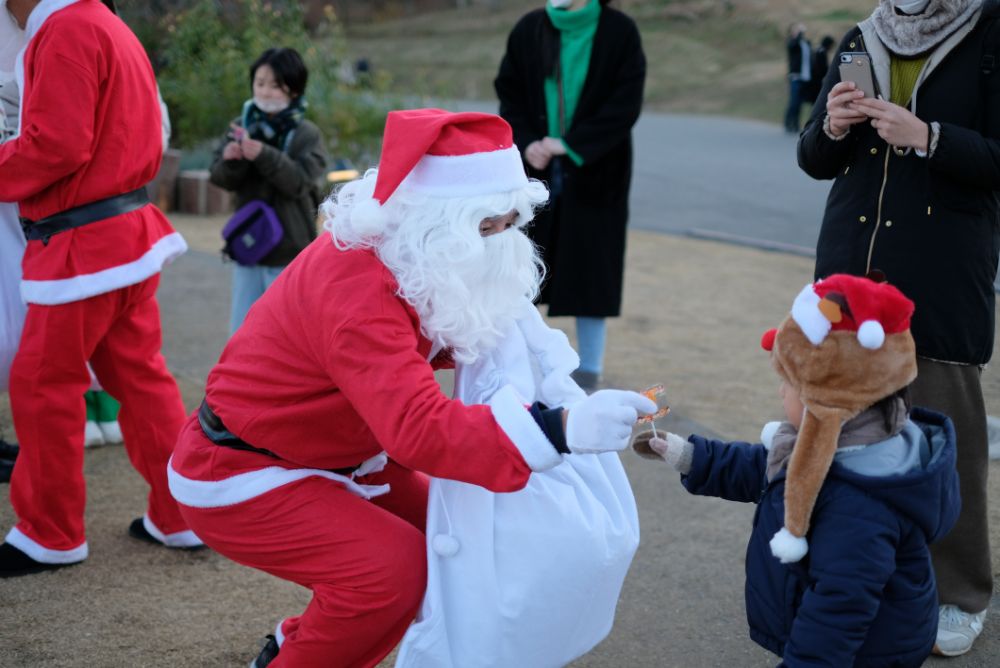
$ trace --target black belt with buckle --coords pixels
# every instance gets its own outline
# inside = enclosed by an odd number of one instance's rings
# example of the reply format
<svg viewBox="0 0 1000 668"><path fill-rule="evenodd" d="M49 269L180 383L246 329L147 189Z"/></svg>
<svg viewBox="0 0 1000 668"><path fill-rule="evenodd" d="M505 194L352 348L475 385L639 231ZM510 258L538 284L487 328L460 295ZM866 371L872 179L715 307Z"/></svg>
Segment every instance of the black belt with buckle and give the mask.
<svg viewBox="0 0 1000 668"><path fill-rule="evenodd" d="M216 445L232 449L257 453L281 460L280 456L267 449L255 447L247 443L228 430L220 418L214 413L205 400L203 400L198 411L198 419L200 427L207 438ZM361 466L360 465L334 469L323 469L340 475L349 476L355 472Z"/></svg>
<svg viewBox="0 0 1000 668"><path fill-rule="evenodd" d="M150 202L146 188L142 187L131 192L103 199L57 213L36 222L22 218L21 223L27 240L42 240L45 245L52 236L61 232L103 220L142 208Z"/></svg>

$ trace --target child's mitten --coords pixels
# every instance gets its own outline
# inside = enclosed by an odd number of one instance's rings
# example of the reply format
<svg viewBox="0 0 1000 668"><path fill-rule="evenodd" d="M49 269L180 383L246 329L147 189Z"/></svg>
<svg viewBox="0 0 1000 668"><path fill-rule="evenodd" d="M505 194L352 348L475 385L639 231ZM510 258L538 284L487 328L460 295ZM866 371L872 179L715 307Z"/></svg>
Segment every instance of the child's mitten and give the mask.
<svg viewBox="0 0 1000 668"><path fill-rule="evenodd" d="M665 432L667 438L652 438L649 442L650 448L657 453L669 464L681 474L689 474L692 464L694 444L671 432Z"/></svg>

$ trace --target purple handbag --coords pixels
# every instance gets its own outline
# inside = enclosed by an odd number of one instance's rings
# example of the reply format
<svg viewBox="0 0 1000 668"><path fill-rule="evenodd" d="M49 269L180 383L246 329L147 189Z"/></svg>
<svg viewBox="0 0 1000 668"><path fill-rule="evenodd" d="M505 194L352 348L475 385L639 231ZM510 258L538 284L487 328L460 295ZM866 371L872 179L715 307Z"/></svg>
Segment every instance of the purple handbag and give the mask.
<svg viewBox="0 0 1000 668"><path fill-rule="evenodd" d="M272 207L262 200L252 200L238 209L223 228L221 235L225 242L223 252L241 265L253 266L257 264L281 242L284 232L276 213Z"/></svg>

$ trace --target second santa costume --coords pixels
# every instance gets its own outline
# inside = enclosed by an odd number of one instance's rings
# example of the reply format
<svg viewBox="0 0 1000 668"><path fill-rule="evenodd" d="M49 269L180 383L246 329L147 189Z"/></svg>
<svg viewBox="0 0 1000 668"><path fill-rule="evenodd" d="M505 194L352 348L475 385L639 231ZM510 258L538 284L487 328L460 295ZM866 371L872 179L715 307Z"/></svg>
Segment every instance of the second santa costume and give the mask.
<svg viewBox="0 0 1000 668"><path fill-rule="evenodd" d="M653 403L633 392L603 391L583 400L567 413L525 401L511 384L497 389L486 404L470 405L443 396L433 371L451 364L450 355L471 362L479 347L493 348L538 288L537 259L519 228L496 234L497 247L480 237L479 222L515 212L522 227L545 198L545 187L527 180L507 123L491 114L414 110L388 114L380 169L337 194L328 226L334 239L324 234L295 259L251 310L208 378L204 407L185 426L171 463L170 486L192 528L209 546L232 559L310 588L314 598L303 614L279 623L273 648L266 648L254 665L315 666L375 666L393 649L416 616L426 586L425 526L428 474L506 493L524 488L533 472L556 468L570 452L615 450L625 448L638 410L655 411ZM456 285L448 276L459 270L480 274L489 291L473 295L479 281ZM454 289L434 296L424 288L435 281ZM464 330L477 324L480 339L470 339Z"/></svg>

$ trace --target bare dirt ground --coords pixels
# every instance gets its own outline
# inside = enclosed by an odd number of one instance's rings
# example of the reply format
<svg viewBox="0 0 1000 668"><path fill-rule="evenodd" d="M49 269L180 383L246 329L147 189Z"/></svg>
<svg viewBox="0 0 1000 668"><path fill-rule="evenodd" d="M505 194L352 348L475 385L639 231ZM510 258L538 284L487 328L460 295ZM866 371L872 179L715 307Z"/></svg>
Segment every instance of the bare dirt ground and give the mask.
<svg viewBox="0 0 1000 668"><path fill-rule="evenodd" d="M0 582L0 667L245 666L255 654L258 640L284 616L298 613L308 601L308 591L232 563L214 552L182 553L140 543L126 536L127 523L142 513L145 488L119 445L88 451L85 464L89 493L87 517L91 556L84 564L60 571ZM677 237L633 231L629 240L624 317L611 322L607 365L610 384L633 389L664 381L674 413L700 422L725 437L755 438L764 422L779 415L775 376L758 344L761 332L782 320L798 290L811 278L811 261L802 258ZM776 661L747 639L742 600L742 557L753 507L691 497L664 470L626 452L623 458L635 488L644 538L622 595L615 630L594 652L572 664L576 667L768 666ZM225 339L228 272L215 257L222 218L172 217L194 249L166 271L161 289L166 349L189 409L202 397L204 375ZM931 665L955 667L996 665L1000 621L995 604L984 635L972 656ZM988 410L1000 415L1000 375L991 367L984 375ZM1000 569L1000 515L994 502L991 517L994 534L994 571ZM0 431L12 434L6 397L0 397ZM5 531L15 521L8 503L0 500L0 526ZM991 463L993 499L1000 498L1000 464ZM555 326L570 328L569 320L556 319Z"/></svg>

